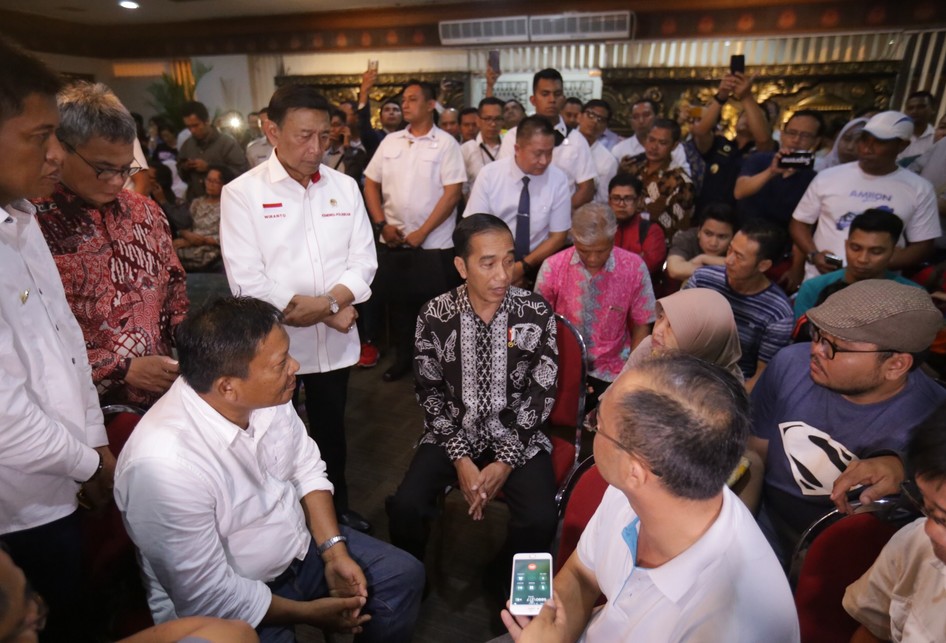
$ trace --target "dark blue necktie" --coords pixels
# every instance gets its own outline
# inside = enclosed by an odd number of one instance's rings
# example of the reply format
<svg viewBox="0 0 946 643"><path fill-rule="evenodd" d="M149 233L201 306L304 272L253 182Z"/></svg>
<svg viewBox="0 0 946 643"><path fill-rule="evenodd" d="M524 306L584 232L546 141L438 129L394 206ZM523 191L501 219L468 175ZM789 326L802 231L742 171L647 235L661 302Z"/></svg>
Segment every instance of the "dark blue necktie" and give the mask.
<svg viewBox="0 0 946 643"><path fill-rule="evenodd" d="M530 250L530 198L528 187L530 179L527 175L522 178L523 186L520 195L517 217L516 226L514 248L516 260L520 260L529 254Z"/></svg>

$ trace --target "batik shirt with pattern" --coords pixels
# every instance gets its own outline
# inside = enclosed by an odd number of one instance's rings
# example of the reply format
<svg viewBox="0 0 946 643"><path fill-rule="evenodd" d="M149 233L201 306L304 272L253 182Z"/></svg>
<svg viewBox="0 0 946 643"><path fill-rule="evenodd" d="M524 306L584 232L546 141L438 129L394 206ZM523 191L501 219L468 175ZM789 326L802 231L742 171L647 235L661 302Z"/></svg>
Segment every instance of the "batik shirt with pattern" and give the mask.
<svg viewBox="0 0 946 643"><path fill-rule="evenodd" d="M646 264L640 256L615 246L599 272L593 276L584 266L577 251L572 247L555 254L544 262L536 280L536 291L549 301L554 310L578 327L588 347L589 373L592 377L609 382L615 381L630 353L633 327L653 323L655 319L655 299L652 283Z"/></svg>
<svg viewBox="0 0 946 643"><path fill-rule="evenodd" d="M61 183L50 198L36 201L37 219L59 270L68 302L83 332L94 381L103 404L120 403L150 405L161 396L126 384L124 380L131 358L152 355L171 355L174 328L183 320L188 308L185 274L173 248L169 225L158 205L148 198L127 190L121 191L115 200L98 208L86 202Z"/></svg>
<svg viewBox="0 0 946 643"><path fill-rule="evenodd" d="M551 442L542 429L555 401L557 386L557 359L556 324L552 308L539 295L511 286L492 320L487 325L473 309L464 284L428 302L419 315L416 329L414 368L417 400L425 412L425 431L419 443L443 446L452 462L467 456L475 460L490 452L495 460L517 468L542 451L551 452Z"/></svg>
<svg viewBox="0 0 946 643"><path fill-rule="evenodd" d="M628 173L638 178L643 183L642 210L647 213L651 221L659 224L664 230L666 239L671 239L676 232L690 228L694 205L694 190L692 182L686 172L678 167L670 167L670 160L655 171L648 171L648 162L644 153L635 157L625 156L619 164L619 173Z"/></svg>

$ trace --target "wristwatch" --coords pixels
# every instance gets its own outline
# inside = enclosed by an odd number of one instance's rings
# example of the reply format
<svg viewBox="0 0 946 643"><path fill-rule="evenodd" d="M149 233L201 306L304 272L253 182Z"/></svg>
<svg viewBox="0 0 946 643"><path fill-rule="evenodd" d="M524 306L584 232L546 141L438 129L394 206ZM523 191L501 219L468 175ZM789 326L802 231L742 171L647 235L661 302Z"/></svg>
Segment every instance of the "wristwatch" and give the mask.
<svg viewBox="0 0 946 643"><path fill-rule="evenodd" d="M319 545L317 550L319 555L323 555L326 551L336 544L340 542L347 542L347 537L343 535L339 534L330 538L320 545Z"/></svg>
<svg viewBox="0 0 946 643"><path fill-rule="evenodd" d="M812 252L808 253L807 258L808 262L812 264L816 263L815 262L815 258L819 253L820 255L820 251L817 250Z"/></svg>
<svg viewBox="0 0 946 643"><path fill-rule="evenodd" d="M337 299L333 295L329 293L325 293L322 297L326 297L329 301L329 310L333 315L338 313L340 309Z"/></svg>
<svg viewBox="0 0 946 643"><path fill-rule="evenodd" d="M372 225L373 230L376 235L380 235L387 224L387 220L380 222L376 222L372 221L371 225Z"/></svg>

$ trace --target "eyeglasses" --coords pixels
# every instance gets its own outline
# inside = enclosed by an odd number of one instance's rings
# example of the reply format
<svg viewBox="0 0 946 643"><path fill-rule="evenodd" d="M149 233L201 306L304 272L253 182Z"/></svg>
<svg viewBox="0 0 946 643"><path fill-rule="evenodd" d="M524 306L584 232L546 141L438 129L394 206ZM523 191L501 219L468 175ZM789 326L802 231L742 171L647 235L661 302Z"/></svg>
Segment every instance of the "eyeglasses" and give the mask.
<svg viewBox="0 0 946 643"><path fill-rule="evenodd" d="M583 113L598 123L604 123L608 121L609 117L605 115L599 114L595 112L586 110Z"/></svg>
<svg viewBox="0 0 946 643"><path fill-rule="evenodd" d="M816 135L808 132L802 132L797 130L793 130L785 129L783 132L783 136L797 139L801 141L813 141L816 137Z"/></svg>
<svg viewBox="0 0 946 643"><path fill-rule="evenodd" d="M78 153L74 146L60 139L61 144L69 153L74 154L95 171L97 180L108 181L113 179L118 176L125 179L140 172L143 168L137 165L120 168L102 168L95 165Z"/></svg>
<svg viewBox="0 0 946 643"><path fill-rule="evenodd" d="M600 435L622 450L640 460L643 461L639 454L636 453L618 440L599 430L598 409L597 407L586 415L583 425L584 428L595 435ZM661 475L656 469L650 467L651 472L658 477Z"/></svg>
<svg viewBox="0 0 946 643"><path fill-rule="evenodd" d="M889 349L867 350L845 349L825 337L819 328L809 321L808 326L809 335L811 338L812 343L821 345L824 351L826 359L833 360L836 354L841 353L878 353L897 352Z"/></svg>
<svg viewBox="0 0 946 643"><path fill-rule="evenodd" d="M627 204L631 203L636 202L637 196L630 195L632 196L611 195L609 197L609 201L620 204Z"/></svg>
<svg viewBox="0 0 946 643"><path fill-rule="evenodd" d="M921 492L915 481L902 481L900 488L902 495L924 516L939 527L946 528L946 518L931 516L927 509Z"/></svg>
<svg viewBox="0 0 946 643"><path fill-rule="evenodd" d="M25 595L25 602L27 606L27 616L17 629L4 638L0 639L0 643L11 643L21 638L25 633L32 632L41 632L45 627L47 618L49 611L48 607L40 595L33 590L31 586L27 583Z"/></svg>

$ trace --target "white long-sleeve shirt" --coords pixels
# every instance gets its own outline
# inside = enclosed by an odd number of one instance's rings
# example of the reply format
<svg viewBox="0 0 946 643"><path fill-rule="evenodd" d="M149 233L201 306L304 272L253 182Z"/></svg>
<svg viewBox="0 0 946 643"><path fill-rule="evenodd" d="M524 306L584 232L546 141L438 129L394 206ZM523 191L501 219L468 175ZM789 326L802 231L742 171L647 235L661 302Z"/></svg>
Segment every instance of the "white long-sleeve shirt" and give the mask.
<svg viewBox="0 0 946 643"><path fill-rule="evenodd" d="M67 302L57 268L34 217L35 209L26 201L17 201L0 211L0 380L0 535L50 523L75 511L79 481L85 481L95 473L100 458L93 448L108 444L81 330Z"/></svg>
<svg viewBox="0 0 946 643"><path fill-rule="evenodd" d="M157 623L193 615L243 619L256 627L271 604L271 592L265 583L280 575L294 559L305 559L311 538L299 500L312 491L332 491L319 451L290 403L253 411L245 431L223 418L180 377L139 423L118 459L115 477L115 497L127 530L140 552L150 608Z"/></svg>
<svg viewBox="0 0 946 643"><path fill-rule="evenodd" d="M370 222L357 184L353 179L324 165L320 166L320 179L305 188L289 176L274 153L268 160L225 186L222 194L220 233L222 255L231 290L235 294L251 296L264 300L283 310L294 295L319 296L341 283L353 293L355 303L365 302L371 295L370 285L377 269L377 259ZM320 323L307 327L286 327L290 340L290 353L300 364L300 373L327 372L353 365L360 356L360 340L355 329L346 334Z"/></svg>

